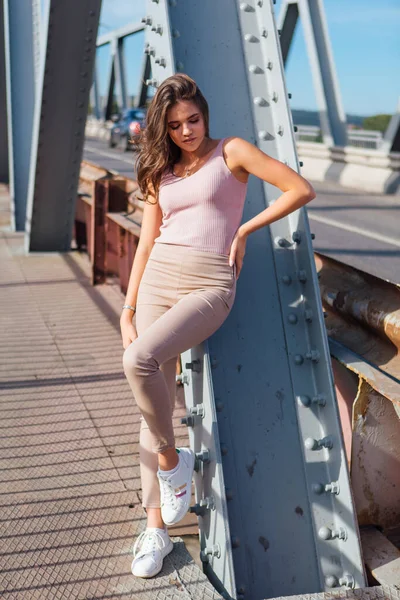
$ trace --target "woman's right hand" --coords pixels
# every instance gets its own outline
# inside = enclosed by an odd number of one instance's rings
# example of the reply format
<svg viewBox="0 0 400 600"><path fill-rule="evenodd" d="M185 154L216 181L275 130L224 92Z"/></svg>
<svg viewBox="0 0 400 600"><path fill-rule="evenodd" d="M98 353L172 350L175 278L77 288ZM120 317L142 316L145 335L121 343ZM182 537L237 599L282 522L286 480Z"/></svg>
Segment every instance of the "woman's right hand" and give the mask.
<svg viewBox="0 0 400 600"><path fill-rule="evenodd" d="M130 314L122 314L120 321L120 325L123 345L124 350L138 337L136 329L132 322L132 316L130 311L125 311Z"/></svg>

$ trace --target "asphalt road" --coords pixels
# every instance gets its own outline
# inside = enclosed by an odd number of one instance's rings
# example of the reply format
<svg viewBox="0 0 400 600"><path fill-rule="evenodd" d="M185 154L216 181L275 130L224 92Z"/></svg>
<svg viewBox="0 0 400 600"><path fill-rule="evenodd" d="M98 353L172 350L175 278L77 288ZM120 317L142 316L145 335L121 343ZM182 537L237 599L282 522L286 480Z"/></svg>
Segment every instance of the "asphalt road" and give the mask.
<svg viewBox="0 0 400 600"><path fill-rule="evenodd" d="M316 251L386 280L400 284L400 196L370 194L366 192L338 186L337 184L312 182L318 196L307 207L311 231L316 234L313 246ZM105 141L91 139L86 141L84 152L84 159L120 173L125 176L134 178L134 152L125 152L120 148L110 149Z"/></svg>

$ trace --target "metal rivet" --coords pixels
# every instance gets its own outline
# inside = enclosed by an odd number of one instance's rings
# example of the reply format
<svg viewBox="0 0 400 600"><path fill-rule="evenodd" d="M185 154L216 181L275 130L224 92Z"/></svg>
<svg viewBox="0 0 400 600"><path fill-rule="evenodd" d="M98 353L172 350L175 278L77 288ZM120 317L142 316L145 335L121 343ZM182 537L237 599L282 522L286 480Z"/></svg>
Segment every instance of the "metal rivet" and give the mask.
<svg viewBox="0 0 400 600"><path fill-rule="evenodd" d="M194 505L189 508L189 512L193 513L199 516L204 516L208 510L215 510L215 501L213 496L212 496L201 499L198 503Z"/></svg>
<svg viewBox="0 0 400 600"><path fill-rule="evenodd" d="M244 11L245 12L255 12L255 10L250 4L243 2L241 3L240 4L240 10Z"/></svg>
<svg viewBox="0 0 400 600"><path fill-rule="evenodd" d="M272 61L268 61L267 64L267 68L270 70L274 69L273 68L273 63Z"/></svg>
<svg viewBox="0 0 400 600"><path fill-rule="evenodd" d="M259 39L255 36L251 34L245 34L244 38L246 42L254 43L259 42Z"/></svg>
<svg viewBox="0 0 400 600"><path fill-rule="evenodd" d="M198 453L195 454L196 459L204 463L204 464L208 464L210 461L210 452L208 449L204 449L202 452Z"/></svg>
<svg viewBox="0 0 400 600"><path fill-rule="evenodd" d="M313 313L312 309L305 309L304 314L304 315L306 322L312 322L313 318Z"/></svg>
<svg viewBox="0 0 400 600"><path fill-rule="evenodd" d="M264 130L260 130L258 135L261 140L267 140L269 141L274 139L274 136L268 132Z"/></svg>
<svg viewBox="0 0 400 600"><path fill-rule="evenodd" d="M276 103L278 100L278 96L277 92L273 92L272 96L272 100Z"/></svg>
<svg viewBox="0 0 400 600"><path fill-rule="evenodd" d="M320 358L320 354L318 350L312 350L308 352L305 355L308 360L311 360L311 362L315 362L315 363L319 362Z"/></svg>
<svg viewBox="0 0 400 600"><path fill-rule="evenodd" d="M344 574L344 576L339 579L339 582L341 586L345 586L350 588L353 589L355 588L355 581L353 576L349 574Z"/></svg>
<svg viewBox="0 0 400 600"><path fill-rule="evenodd" d="M333 445L333 442L331 437L327 436L326 437L318 440L314 438L307 438L304 443L304 444L306 448L307 449L311 451L320 450L323 448L332 449Z"/></svg>
<svg viewBox="0 0 400 600"><path fill-rule="evenodd" d="M282 126L280 125L277 130L278 135L283 136L284 130Z"/></svg>
<svg viewBox="0 0 400 600"><path fill-rule="evenodd" d="M188 384L190 383L190 379L188 375L186 373L182 373L178 375L176 375L176 382L180 382L184 384Z"/></svg>
<svg viewBox="0 0 400 600"><path fill-rule="evenodd" d="M249 67L249 71L254 74L260 74L264 73L263 69L260 67L256 65L250 65Z"/></svg>
<svg viewBox="0 0 400 600"><path fill-rule="evenodd" d="M328 492L332 494L339 495L340 491L340 486L338 481L335 481L325 485L325 492Z"/></svg>
<svg viewBox="0 0 400 600"><path fill-rule="evenodd" d="M299 231L294 231L292 235L292 239L295 243L300 244L301 242L302 237L301 236L301 232Z"/></svg>
<svg viewBox="0 0 400 600"><path fill-rule="evenodd" d="M185 363L185 369L191 370L195 372L201 372L201 360L199 359L195 359L193 360Z"/></svg>
<svg viewBox="0 0 400 600"><path fill-rule="evenodd" d="M276 245L277 245L282 248L284 248L290 246L290 244L287 239L283 238L276 238L275 241Z"/></svg>
<svg viewBox="0 0 400 600"><path fill-rule="evenodd" d="M180 34L179 30L175 29L172 29L172 37L177 38L181 37L180 36Z"/></svg>
<svg viewBox="0 0 400 600"><path fill-rule="evenodd" d="M309 407L313 405L325 406L326 404L326 396L323 394L318 394L312 398L309 398L311 397L305 395L301 396L297 396L298 403L306 407Z"/></svg>
<svg viewBox="0 0 400 600"><path fill-rule="evenodd" d="M301 160L299 163L300 168L301 166L302 168L304 164Z"/></svg>
<svg viewBox="0 0 400 600"><path fill-rule="evenodd" d="M194 416L198 416L202 418L204 418L205 414L205 408L203 404L197 404L189 409L190 414Z"/></svg>
<svg viewBox="0 0 400 600"><path fill-rule="evenodd" d="M292 283L292 279L289 275L285 275L281 277L281 281L286 285L290 285Z"/></svg>
<svg viewBox="0 0 400 600"><path fill-rule="evenodd" d="M291 324L296 324L298 321L298 319L296 315L297 314L291 313L288 316L288 322Z"/></svg>
<svg viewBox="0 0 400 600"><path fill-rule="evenodd" d="M298 280L302 283L308 282L307 281L307 275L305 270L299 270L297 274Z"/></svg>
<svg viewBox="0 0 400 600"><path fill-rule="evenodd" d="M340 527L336 529L331 529L327 527L324 526L319 529L318 534L320 538L324 540L341 539L345 540L347 539L347 535L346 530L342 527Z"/></svg>
<svg viewBox="0 0 400 600"><path fill-rule="evenodd" d="M186 416L181 418L181 423L182 425L186 425L189 427L193 427L194 425L194 420L193 416L188 415Z"/></svg>
<svg viewBox="0 0 400 600"><path fill-rule="evenodd" d="M304 360L303 356L299 354L296 354L294 358L294 361L296 365L300 365L303 364Z"/></svg>
<svg viewBox="0 0 400 600"><path fill-rule="evenodd" d="M208 557L211 556L215 556L220 559L221 553L220 544L218 543L210 547L205 547L200 553L200 557L203 563L204 562L208 562Z"/></svg>
<svg viewBox="0 0 400 600"><path fill-rule="evenodd" d="M268 106L269 104L268 102L265 98L261 97L255 97L253 100L254 104L258 106Z"/></svg>
<svg viewBox="0 0 400 600"><path fill-rule="evenodd" d="M329 576L328 575L325 579L325 583L326 587L331 588L337 587L339 582L338 581L337 577L336 577L333 575Z"/></svg>

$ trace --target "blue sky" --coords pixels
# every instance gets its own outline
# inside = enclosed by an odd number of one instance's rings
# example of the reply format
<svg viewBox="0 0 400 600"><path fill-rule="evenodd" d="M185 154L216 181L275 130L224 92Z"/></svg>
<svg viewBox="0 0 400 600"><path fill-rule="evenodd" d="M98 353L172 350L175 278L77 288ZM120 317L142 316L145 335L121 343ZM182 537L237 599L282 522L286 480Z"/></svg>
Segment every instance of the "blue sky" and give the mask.
<svg viewBox="0 0 400 600"><path fill-rule="evenodd" d="M324 4L343 107L346 113L364 115L383 113L392 114L396 109L400 94L400 35L400 0L325 0ZM292 93L291 107L297 109L317 109L302 27L297 26L286 70L288 90ZM140 22L141 17L146 14L146 0L103 0L100 33L104 33L130 22ZM140 33L128 38L126 46L126 58L128 85L129 93L136 94L138 78L144 43L144 34ZM101 94L105 88L108 49L104 49L99 52L99 63ZM276 12L278 16L282 0L277 0Z"/></svg>

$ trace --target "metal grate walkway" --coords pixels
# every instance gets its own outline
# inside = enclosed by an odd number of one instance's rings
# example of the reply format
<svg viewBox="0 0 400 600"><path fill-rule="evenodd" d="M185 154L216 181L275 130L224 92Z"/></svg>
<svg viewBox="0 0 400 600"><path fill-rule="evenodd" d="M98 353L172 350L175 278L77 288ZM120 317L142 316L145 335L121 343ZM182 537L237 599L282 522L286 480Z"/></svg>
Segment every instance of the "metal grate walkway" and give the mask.
<svg viewBox="0 0 400 600"><path fill-rule="evenodd" d="M119 334L119 310L121 299L113 286L91 287L88 272L88 257L77 253L24 255L22 234L8 231L8 201L6 189L0 190L0 417L0 598L20 600L125 599L146 600L219 598L178 537L174 537L175 549L165 561L163 573L148 581L135 578L130 574L131 550L135 536L145 528L144 512L140 504L137 438L139 414L122 371L122 347ZM177 423L184 410L178 409L176 418L178 441L187 444L187 431ZM173 534L196 532L191 515Z"/></svg>

